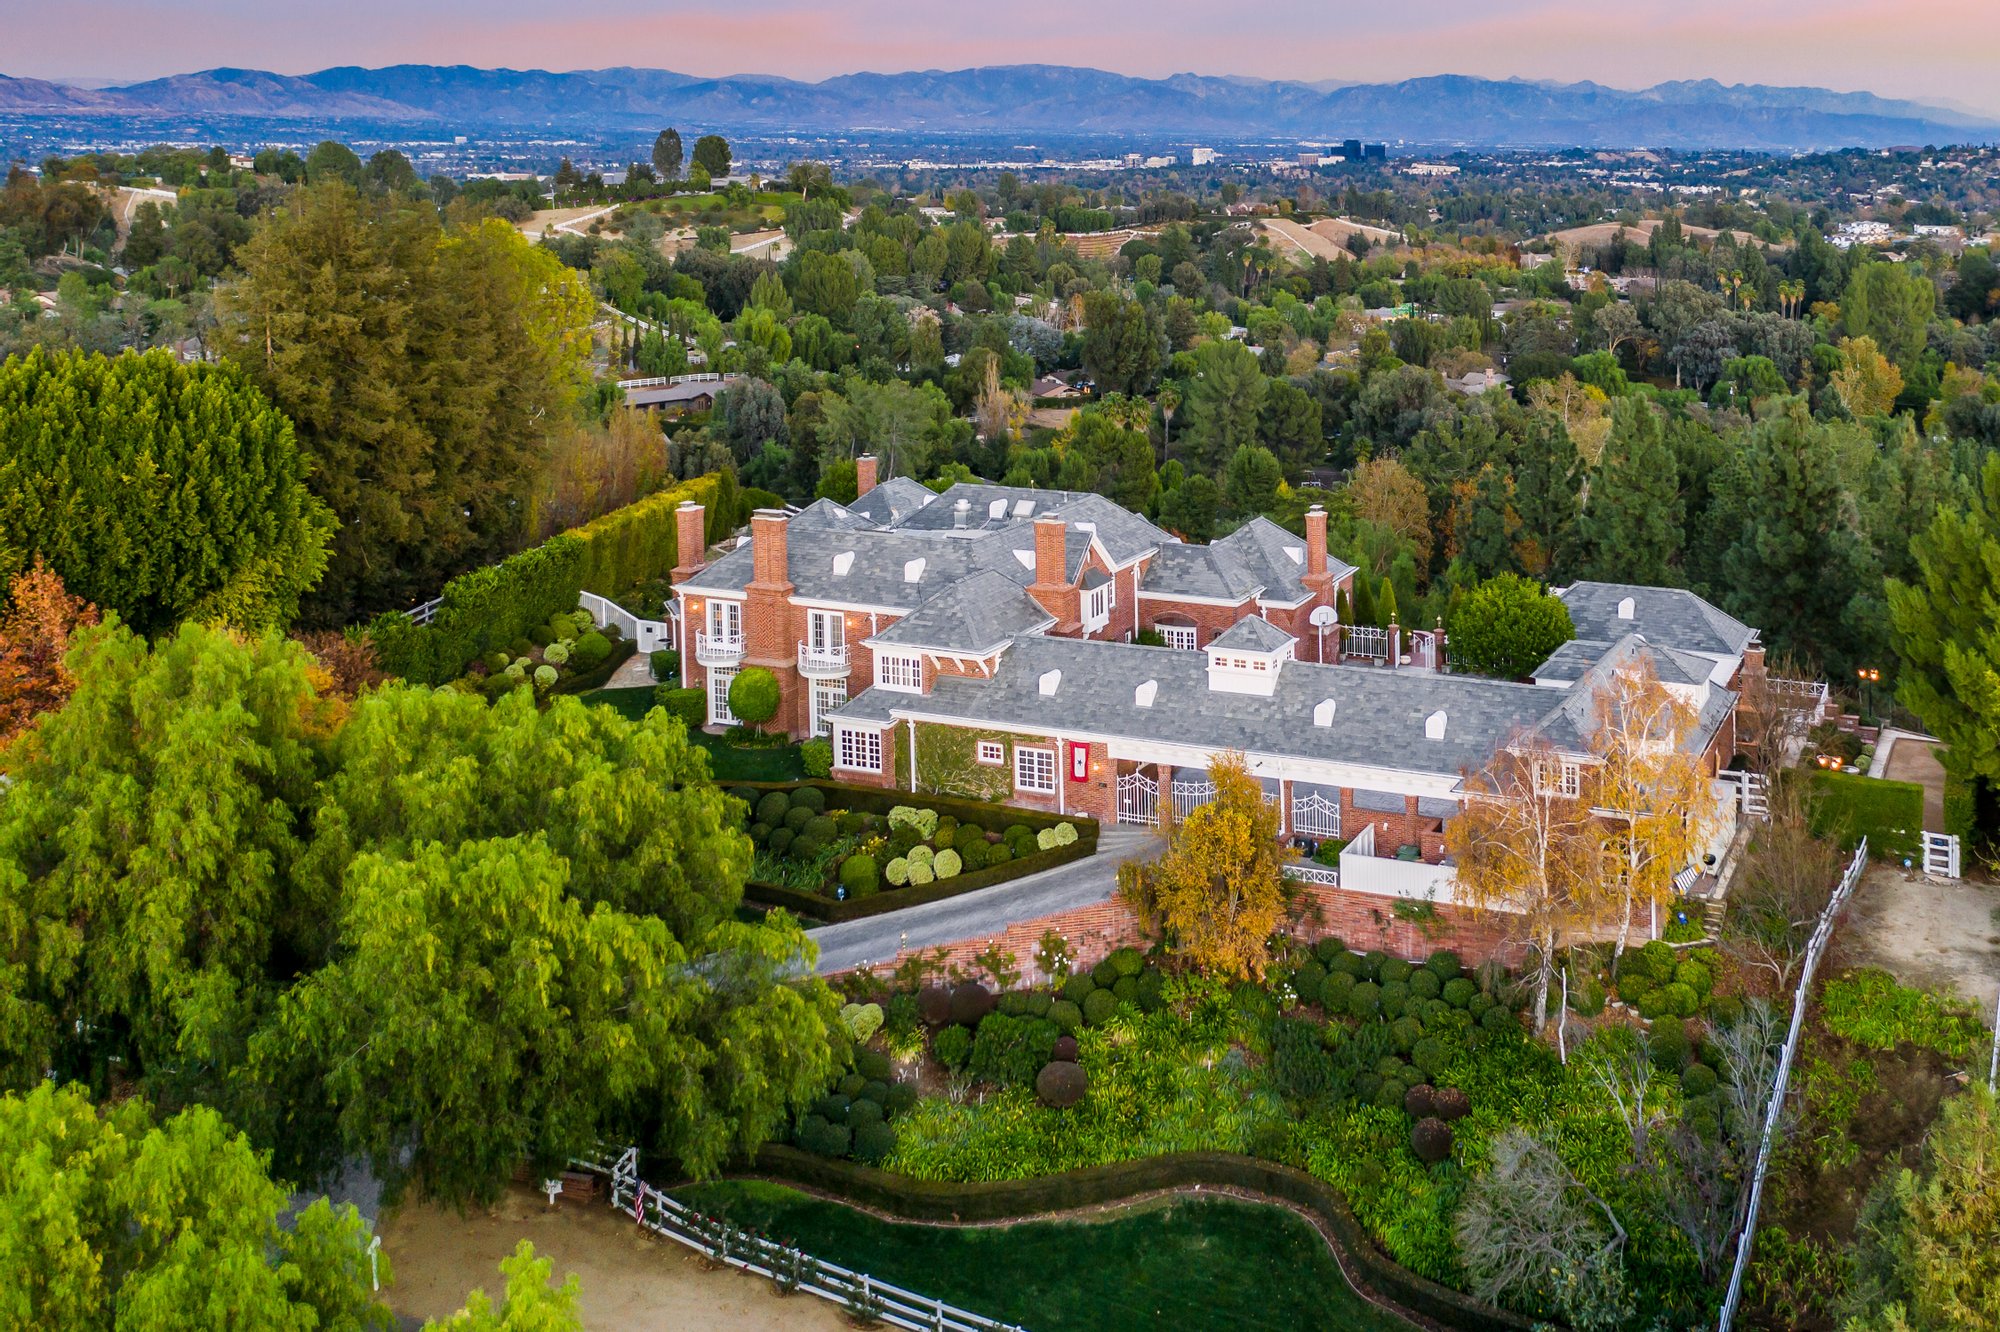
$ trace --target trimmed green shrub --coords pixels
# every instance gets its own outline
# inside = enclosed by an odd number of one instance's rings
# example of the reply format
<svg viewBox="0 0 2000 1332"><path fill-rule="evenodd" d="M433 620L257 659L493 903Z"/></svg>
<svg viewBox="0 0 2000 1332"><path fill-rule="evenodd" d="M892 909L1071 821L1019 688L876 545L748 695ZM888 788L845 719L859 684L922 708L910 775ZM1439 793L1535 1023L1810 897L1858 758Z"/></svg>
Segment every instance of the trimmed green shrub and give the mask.
<svg viewBox="0 0 2000 1332"><path fill-rule="evenodd" d="M1118 1001L1136 1003L1138 995L1138 979L1134 976L1120 976L1111 987L1111 992Z"/></svg>
<svg viewBox="0 0 2000 1332"><path fill-rule="evenodd" d="M765 839L765 844L773 855L782 857L792 850L797 839L797 834L793 829L783 826L770 830Z"/></svg>
<svg viewBox="0 0 2000 1332"><path fill-rule="evenodd" d="M1093 1027L1101 1025L1116 1012L1118 1005L1117 997L1110 989L1100 988L1092 991L1085 1000L1082 1006L1082 1014L1085 1024Z"/></svg>
<svg viewBox="0 0 2000 1332"><path fill-rule="evenodd" d="M537 688L545 690L554 685L559 677L558 672L554 666L544 664L536 667L533 673L533 679Z"/></svg>
<svg viewBox="0 0 2000 1332"><path fill-rule="evenodd" d="M906 1111L915 1105L918 1095L916 1087L906 1082L897 1082L889 1086L883 1102L885 1113L892 1118Z"/></svg>
<svg viewBox="0 0 2000 1332"><path fill-rule="evenodd" d="M1412 972L1407 982L1410 995L1416 998L1429 999L1438 997L1442 988L1442 983L1434 972L1420 968Z"/></svg>
<svg viewBox="0 0 2000 1332"><path fill-rule="evenodd" d="M1458 954L1449 950L1439 950L1432 953L1423 964L1425 969L1436 975L1441 982L1448 982L1463 975L1464 969Z"/></svg>
<svg viewBox="0 0 2000 1332"><path fill-rule="evenodd" d="M964 866L959 853L954 850L944 850L936 854L933 867L937 879L947 879L957 876Z"/></svg>
<svg viewBox="0 0 2000 1332"><path fill-rule="evenodd" d="M825 813L827 803L825 792L819 788L808 786L799 786L791 791L788 796L789 803L795 807L805 808L815 814Z"/></svg>
<svg viewBox="0 0 2000 1332"><path fill-rule="evenodd" d="M1594 1017L1602 1013L1607 1001L1606 993L1594 976L1584 976L1573 981L1569 989L1569 1008L1583 1017Z"/></svg>
<svg viewBox="0 0 2000 1332"><path fill-rule="evenodd" d="M954 852L960 857L964 872L971 873L986 868L989 863L989 846L984 840L974 840Z"/></svg>
<svg viewBox="0 0 2000 1332"><path fill-rule="evenodd" d="M1676 1016L1668 1016L1655 1021L1647 1041L1648 1053L1656 1068L1676 1076L1689 1061L1690 1045L1684 1023Z"/></svg>
<svg viewBox="0 0 2000 1332"><path fill-rule="evenodd" d="M847 1121L849 1127L858 1129L865 1124L885 1122L886 1117L884 1109L878 1102L863 1097L855 1099L850 1106Z"/></svg>
<svg viewBox="0 0 2000 1332"><path fill-rule="evenodd" d="M1343 970L1334 970L1325 975L1317 1001L1329 1012L1346 1011L1349 996L1357 982L1351 973Z"/></svg>
<svg viewBox="0 0 2000 1332"><path fill-rule="evenodd" d="M1425 1036L1415 1042L1410 1054L1412 1064L1421 1071L1432 1078L1439 1076L1450 1063L1454 1052L1450 1044L1439 1036Z"/></svg>
<svg viewBox="0 0 2000 1332"><path fill-rule="evenodd" d="M910 867L907 858L895 857L889 860L883 871L884 878L893 887L903 887L910 883Z"/></svg>
<svg viewBox="0 0 2000 1332"><path fill-rule="evenodd" d="M1371 1102L1382 1109L1400 1109L1407 1092L1407 1085L1397 1078L1389 1077L1383 1079Z"/></svg>
<svg viewBox="0 0 2000 1332"><path fill-rule="evenodd" d="M1477 995L1477 987L1471 980L1462 977L1445 982L1441 990L1441 997L1451 1006L1458 1009L1467 1009L1471 1000Z"/></svg>
<svg viewBox="0 0 2000 1332"><path fill-rule="evenodd" d="M794 1141L801 1149L818 1156L837 1158L847 1154L851 1141L851 1131L843 1125L834 1123L816 1114L808 1114L800 1123L794 1134Z"/></svg>
<svg viewBox="0 0 2000 1332"><path fill-rule="evenodd" d="M971 1052L974 1036L965 1026L945 1026L933 1036L932 1049L933 1055L941 1064L955 1072L963 1068Z"/></svg>
<svg viewBox="0 0 2000 1332"><path fill-rule="evenodd" d="M1376 979L1385 985L1394 982L1407 982L1414 968L1406 960L1385 955L1377 965Z"/></svg>
<svg viewBox="0 0 2000 1332"><path fill-rule="evenodd" d="M669 715L680 719L690 729L698 729L704 724L706 716L706 692L700 688L678 688L666 685L662 685L656 688L654 697L656 705L663 707Z"/></svg>
<svg viewBox="0 0 2000 1332"><path fill-rule="evenodd" d="M1382 1010L1382 994L1380 986L1372 982L1363 981L1355 984L1348 995L1347 1010L1351 1016L1364 1021L1374 1019Z"/></svg>
<svg viewBox="0 0 2000 1332"><path fill-rule="evenodd" d="M1079 972L1067 977L1061 988L1062 999L1080 1005L1094 988L1098 988L1091 974L1087 972Z"/></svg>
<svg viewBox="0 0 2000 1332"><path fill-rule="evenodd" d="M1067 1036L1072 1036L1083 1027L1083 1015L1079 1004L1066 998L1052 1003L1047 1014L1048 1020Z"/></svg>
<svg viewBox="0 0 2000 1332"><path fill-rule="evenodd" d="M871 1081L887 1082L892 1074L892 1064L887 1054L882 1051L869 1048L862 1048L855 1053L855 1070Z"/></svg>
<svg viewBox="0 0 2000 1332"><path fill-rule="evenodd" d="M1399 1054L1409 1055L1418 1041L1423 1038L1422 1024L1414 1018L1404 1016L1390 1022L1390 1034L1395 1048Z"/></svg>
<svg viewBox="0 0 2000 1332"><path fill-rule="evenodd" d="M1657 981L1663 982L1671 978L1677 958L1672 947L1663 940L1648 941L1637 953L1643 962L1645 974Z"/></svg>
<svg viewBox="0 0 2000 1332"><path fill-rule="evenodd" d="M1489 1008L1480 1020L1481 1028L1493 1034L1521 1034L1521 1026L1515 1012L1504 1005L1496 1004Z"/></svg>
<svg viewBox="0 0 2000 1332"><path fill-rule="evenodd" d="M1626 973L1622 973L1617 980L1617 988L1620 999L1629 1004L1641 1004L1648 995L1658 988L1658 984L1651 976L1636 970Z"/></svg>
<svg viewBox="0 0 2000 1332"><path fill-rule="evenodd" d="M803 834L808 826L816 817L811 810L800 807L792 807L785 812L781 821L795 832Z"/></svg>
<svg viewBox="0 0 2000 1332"><path fill-rule="evenodd" d="M1715 1071L1706 1064L1694 1063L1687 1066L1681 1074L1681 1084L1684 1095L1690 1099L1712 1095L1716 1090L1718 1080Z"/></svg>
<svg viewBox="0 0 2000 1332"><path fill-rule="evenodd" d="M791 808L791 803L785 792L771 791L758 798L755 807L757 821L768 825L775 826L785 823L787 815Z"/></svg>
<svg viewBox="0 0 2000 1332"><path fill-rule="evenodd" d="M1120 976L1117 967L1107 958L1099 962L1091 969L1090 977L1098 988L1110 988Z"/></svg>
<svg viewBox="0 0 2000 1332"><path fill-rule="evenodd" d="M1142 1012L1151 1013L1159 1011L1166 1006L1165 976L1158 969L1149 968L1137 978L1137 991L1136 1000Z"/></svg>
<svg viewBox="0 0 2000 1332"><path fill-rule="evenodd" d="M913 869L920 865L929 868L934 868L936 853L929 847L920 845L910 849L906 857L910 862Z"/></svg>
<svg viewBox="0 0 2000 1332"><path fill-rule="evenodd" d="M587 671L603 664L611 656L612 646L609 639L603 634L593 630L578 638L571 653L572 664L580 671Z"/></svg>
<svg viewBox="0 0 2000 1332"><path fill-rule="evenodd" d="M730 713L746 725L759 728L777 715L782 699L779 681L771 671L763 667L749 666L739 671L730 681L727 692Z"/></svg>
<svg viewBox="0 0 2000 1332"><path fill-rule="evenodd" d="M1073 824L1065 821L1039 831L1036 835L1036 846L1042 850L1051 850L1075 843L1079 834Z"/></svg>
<svg viewBox="0 0 2000 1332"><path fill-rule="evenodd" d="M558 640L547 645L543 650L543 659L547 664L559 667L570 663L570 649L563 641Z"/></svg>
<svg viewBox="0 0 2000 1332"><path fill-rule="evenodd" d="M1388 955L1380 950L1370 950L1361 956L1365 968L1362 973L1363 978L1379 982L1383 978L1381 972L1382 966L1388 960Z"/></svg>
<svg viewBox="0 0 2000 1332"><path fill-rule="evenodd" d="M1466 1009L1467 1013L1476 1021L1483 1020L1484 1016L1496 1006L1496 1002L1491 996L1481 992L1476 992L1467 1000Z"/></svg>
<svg viewBox="0 0 2000 1332"><path fill-rule="evenodd" d="M1308 961L1295 972L1292 979L1293 988L1301 1002L1310 1004L1319 1003L1326 978L1325 968L1316 961Z"/></svg>
<svg viewBox="0 0 2000 1332"><path fill-rule="evenodd" d="M986 854L989 867L1006 863L1015 857L1013 852L1009 846L1003 842L989 845Z"/></svg>
<svg viewBox="0 0 2000 1332"><path fill-rule="evenodd" d="M1385 1017L1393 1019L1402 1015L1410 993L1407 981L1385 978L1380 984L1382 1011Z"/></svg>
<svg viewBox="0 0 2000 1332"><path fill-rule="evenodd" d="M1139 949L1127 946L1114 949L1106 958L1119 976L1136 977L1141 973L1145 965L1143 954ZM1073 834L1070 840L1074 840Z"/></svg>
<svg viewBox="0 0 2000 1332"><path fill-rule="evenodd" d="M842 1077L837 1085L838 1094L850 1101L859 1096L867 1082L866 1078L857 1072L850 1072Z"/></svg>
<svg viewBox="0 0 2000 1332"><path fill-rule="evenodd" d="M659 649L649 654L649 665L654 681L663 683L671 681L679 675L680 663L679 653L673 650Z"/></svg>
<svg viewBox="0 0 2000 1332"><path fill-rule="evenodd" d="M1088 1088L1087 1074L1080 1064L1066 1061L1052 1061L1044 1066L1035 1078L1036 1093L1047 1106L1059 1109L1069 1108L1080 1102Z"/></svg>
<svg viewBox="0 0 2000 1332"><path fill-rule="evenodd" d="M935 882L935 873L932 864L916 863L910 863L908 869L908 881L910 886L919 887Z"/></svg>
<svg viewBox="0 0 2000 1332"><path fill-rule="evenodd" d="M819 1098L811 1105L811 1113L818 1115L832 1123L844 1123L851 1100L848 1096L833 1091Z"/></svg>
<svg viewBox="0 0 2000 1332"><path fill-rule="evenodd" d="M830 841L838 835L837 823L834 819L825 815L814 815L809 811L805 811L808 815L808 820L802 834L823 842Z"/></svg>
<svg viewBox="0 0 2000 1332"><path fill-rule="evenodd" d="M888 816L889 828L907 827L915 831L920 840L927 841L936 833L939 816L935 809L899 805L892 808Z"/></svg>
<svg viewBox="0 0 2000 1332"><path fill-rule="evenodd" d="M848 856L841 864L839 875L841 883L850 898L866 897L879 890L880 878L876 860L865 853Z"/></svg>
<svg viewBox="0 0 2000 1332"><path fill-rule="evenodd" d="M1348 953L1344 940L1336 936L1328 936L1319 940L1314 947L1314 953L1321 963L1332 969L1336 959Z"/></svg>
<svg viewBox="0 0 2000 1332"><path fill-rule="evenodd" d="M1713 980L1710 970L1699 961L1687 960L1677 964L1673 973L1673 982L1684 985L1703 998L1712 990Z"/></svg>
<svg viewBox="0 0 2000 1332"><path fill-rule="evenodd" d="M803 742L800 748L800 759L803 770L808 777L822 779L829 777L832 771L833 753L831 742L823 738L814 738Z"/></svg>
<svg viewBox="0 0 2000 1332"><path fill-rule="evenodd" d="M853 1130L852 1153L855 1159L865 1164L878 1164L888 1158L894 1149L896 1141L895 1130L885 1122L877 1121L862 1124Z"/></svg>

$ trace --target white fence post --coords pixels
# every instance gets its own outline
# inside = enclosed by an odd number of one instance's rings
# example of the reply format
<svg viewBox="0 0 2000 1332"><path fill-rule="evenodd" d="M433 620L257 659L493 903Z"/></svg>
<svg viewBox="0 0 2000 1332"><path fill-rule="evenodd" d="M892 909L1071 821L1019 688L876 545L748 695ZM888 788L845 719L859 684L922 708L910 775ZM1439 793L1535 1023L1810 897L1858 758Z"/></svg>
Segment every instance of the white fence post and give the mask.
<svg viewBox="0 0 2000 1332"><path fill-rule="evenodd" d="M1830 898L1809 941L1795 997L1791 1022L1762 1124L1759 1149L1753 1173L1750 1194L1727 1293L1719 1315L1718 1332L1730 1332L1740 1299L1742 1285L1753 1246L1762 1192L1772 1148L1775 1129L1788 1089L1789 1074L1800 1037L1814 976L1837 919L1866 866L1867 842L1863 837L1850 864Z"/></svg>

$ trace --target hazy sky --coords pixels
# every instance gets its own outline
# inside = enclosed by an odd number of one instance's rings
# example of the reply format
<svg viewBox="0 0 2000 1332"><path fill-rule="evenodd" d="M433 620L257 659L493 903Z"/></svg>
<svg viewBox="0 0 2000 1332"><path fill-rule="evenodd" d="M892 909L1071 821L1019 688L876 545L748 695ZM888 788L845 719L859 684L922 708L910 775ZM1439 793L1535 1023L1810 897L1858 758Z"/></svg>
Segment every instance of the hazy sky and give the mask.
<svg viewBox="0 0 2000 1332"><path fill-rule="evenodd" d="M1148 77L1178 72L1371 81L1439 73L1598 81L1626 88L1683 78L1812 85L1958 103L2000 114L2000 30L1995 0L1587 0L1261 0L1253 4L1187 0L1021 0L999 5L950 0L852 0L816 5L793 0L712 0L708 3L645 3L639 0L195 0L152 4L136 0L0 0L0 74L46 78L136 79L226 65L302 73L336 64L449 63L553 69L637 65L708 75L759 71L813 80L837 73L1026 62L1087 65Z"/></svg>

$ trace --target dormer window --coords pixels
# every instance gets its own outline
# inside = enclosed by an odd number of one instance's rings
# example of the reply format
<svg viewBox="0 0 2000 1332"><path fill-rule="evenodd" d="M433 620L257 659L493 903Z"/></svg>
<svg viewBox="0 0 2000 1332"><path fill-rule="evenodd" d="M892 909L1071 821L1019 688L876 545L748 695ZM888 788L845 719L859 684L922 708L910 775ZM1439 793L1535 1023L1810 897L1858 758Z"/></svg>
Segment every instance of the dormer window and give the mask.
<svg viewBox="0 0 2000 1332"><path fill-rule="evenodd" d="M832 563L832 572L835 577L845 577L850 573L855 559L855 552L847 551L834 555Z"/></svg>
<svg viewBox="0 0 2000 1332"><path fill-rule="evenodd" d="M923 693L922 657L918 654L906 654L878 650L875 655L876 685L884 689L898 692Z"/></svg>
<svg viewBox="0 0 2000 1332"><path fill-rule="evenodd" d="M1628 621L1633 620L1635 616L1636 603L1634 598L1629 595L1620 599L1617 605L1617 618Z"/></svg>
<svg viewBox="0 0 2000 1332"><path fill-rule="evenodd" d="M1157 680L1149 679L1136 686L1134 700L1135 706L1142 708L1149 708L1153 706L1157 693L1158 685Z"/></svg>
<svg viewBox="0 0 2000 1332"><path fill-rule="evenodd" d="M1109 579L1096 587L1086 590L1083 596L1083 619L1086 632L1101 628L1107 623L1110 611L1115 603L1115 583Z"/></svg>
<svg viewBox="0 0 2000 1332"><path fill-rule="evenodd" d="M1427 740L1442 741L1446 735L1447 713L1443 710L1438 710L1430 713L1425 722L1425 736Z"/></svg>
<svg viewBox="0 0 2000 1332"><path fill-rule="evenodd" d="M927 562L923 556L906 562L904 568L904 582L913 584L920 582Z"/></svg>
<svg viewBox="0 0 2000 1332"><path fill-rule="evenodd" d="M1537 788L1540 794L1574 798L1581 794L1581 779L1580 764L1569 761L1549 761L1537 764L1536 775Z"/></svg>

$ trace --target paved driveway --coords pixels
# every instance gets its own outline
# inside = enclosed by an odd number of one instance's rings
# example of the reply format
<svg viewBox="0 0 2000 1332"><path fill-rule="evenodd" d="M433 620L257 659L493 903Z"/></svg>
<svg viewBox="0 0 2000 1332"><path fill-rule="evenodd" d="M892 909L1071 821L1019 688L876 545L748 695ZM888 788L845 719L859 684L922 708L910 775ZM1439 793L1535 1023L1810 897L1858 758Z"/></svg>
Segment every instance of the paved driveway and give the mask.
<svg viewBox="0 0 2000 1332"><path fill-rule="evenodd" d="M1155 855L1162 844L1150 830L1108 827L1101 832L1096 854L1086 859L951 898L859 920L820 927L809 932L821 951L816 970L822 974L893 960L901 949L918 949L997 935L1013 924L1106 901L1116 893L1117 867L1130 859Z"/></svg>

